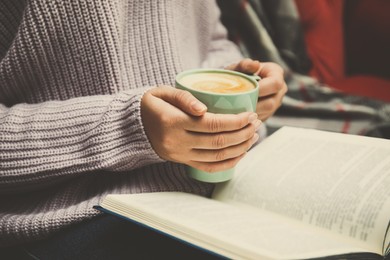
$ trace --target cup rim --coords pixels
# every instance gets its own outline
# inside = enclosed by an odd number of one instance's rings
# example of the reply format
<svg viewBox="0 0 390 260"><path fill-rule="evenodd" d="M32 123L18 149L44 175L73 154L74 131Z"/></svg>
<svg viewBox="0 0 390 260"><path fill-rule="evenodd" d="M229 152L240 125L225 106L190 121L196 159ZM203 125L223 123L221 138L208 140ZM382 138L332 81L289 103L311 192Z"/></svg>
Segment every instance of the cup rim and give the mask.
<svg viewBox="0 0 390 260"><path fill-rule="evenodd" d="M175 78L175 83L184 89L194 92L206 94L210 95L227 96L232 96L243 95L257 91L258 91L259 87L258 81L260 80L260 77L256 75L250 75L235 71L224 69L223 69L202 68L198 69L192 69L183 71L177 74ZM213 73L225 73L237 75L245 78L253 83L254 83L255 87L254 89L248 91L235 93L217 93L199 90L187 87L180 83L179 80L186 75L197 73L208 73L206 72Z"/></svg>

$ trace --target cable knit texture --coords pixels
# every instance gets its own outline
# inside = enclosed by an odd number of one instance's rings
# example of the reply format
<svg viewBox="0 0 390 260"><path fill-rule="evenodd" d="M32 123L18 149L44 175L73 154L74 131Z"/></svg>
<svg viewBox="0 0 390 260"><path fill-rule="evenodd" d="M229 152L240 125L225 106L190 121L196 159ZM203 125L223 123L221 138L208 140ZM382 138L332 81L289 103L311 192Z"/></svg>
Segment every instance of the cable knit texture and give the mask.
<svg viewBox="0 0 390 260"><path fill-rule="evenodd" d="M184 191L209 196L213 186L196 182L186 176L182 165L162 161L152 148L143 130L140 112L141 95L151 87L164 84L173 85L175 75L182 70L199 67L221 67L241 59L235 46L226 40L226 31L219 22L219 12L214 2L209 0L132 0L128 1L84 0L44 0L28 1L2 0L0 4L0 223L0 247L43 238L67 226L100 214L92 208L108 193L128 193L166 191Z"/></svg>

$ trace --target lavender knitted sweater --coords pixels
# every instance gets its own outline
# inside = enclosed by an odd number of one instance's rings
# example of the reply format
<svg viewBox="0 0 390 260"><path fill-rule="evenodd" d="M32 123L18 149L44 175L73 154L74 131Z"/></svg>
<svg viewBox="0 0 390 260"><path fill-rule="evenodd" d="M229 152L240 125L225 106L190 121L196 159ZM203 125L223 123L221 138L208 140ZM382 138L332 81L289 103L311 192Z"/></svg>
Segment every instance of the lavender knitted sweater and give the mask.
<svg viewBox="0 0 390 260"><path fill-rule="evenodd" d="M92 208L108 193L129 193L179 190L205 195L211 194L212 185L201 184L190 179L184 174L183 166L161 160L152 148L143 130L140 112L140 102L143 92L149 88L161 84L173 84L175 74L185 69L200 67L221 67L241 58L235 46L226 40L226 31L219 22L219 14L216 4L209 0L133 0L127 1L85 0L42 0L28 1L2 0L0 7L0 247L43 238L67 226L100 214Z"/></svg>

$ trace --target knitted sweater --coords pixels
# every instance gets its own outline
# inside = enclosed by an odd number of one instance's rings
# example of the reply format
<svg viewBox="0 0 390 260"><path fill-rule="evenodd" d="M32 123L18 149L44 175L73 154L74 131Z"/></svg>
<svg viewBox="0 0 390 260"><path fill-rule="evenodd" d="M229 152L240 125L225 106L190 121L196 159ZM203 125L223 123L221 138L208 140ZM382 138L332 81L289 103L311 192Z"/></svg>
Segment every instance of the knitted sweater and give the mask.
<svg viewBox="0 0 390 260"><path fill-rule="evenodd" d="M184 191L209 196L214 186L194 181L187 177L182 165L162 161L152 148L143 129L140 112L140 101L143 93L149 88L162 84L173 85L175 75L182 70L200 67L221 67L241 59L235 45L226 40L226 31L219 22L219 12L215 2L208 0L132 0L128 1L82 0L63 1L47 0L24 1L2 0L0 7L0 247L43 238L67 226L100 214L92 208L108 193L130 193L164 191Z"/></svg>

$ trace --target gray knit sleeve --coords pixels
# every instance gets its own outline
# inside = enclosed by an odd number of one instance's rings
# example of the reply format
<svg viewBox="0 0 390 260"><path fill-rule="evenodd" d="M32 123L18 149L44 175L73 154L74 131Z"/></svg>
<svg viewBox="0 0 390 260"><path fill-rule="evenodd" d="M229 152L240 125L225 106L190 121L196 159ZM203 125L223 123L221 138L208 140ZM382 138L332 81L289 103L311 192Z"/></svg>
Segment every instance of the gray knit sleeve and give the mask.
<svg viewBox="0 0 390 260"><path fill-rule="evenodd" d="M106 95L75 98L63 101L52 101L36 104L19 104L9 107L0 104L0 191L13 192L20 190L33 189L43 185L48 185L77 174L89 174L93 170L126 171L156 162L161 160L152 148L143 130L140 112L140 102L143 92L124 91L114 95Z"/></svg>
<svg viewBox="0 0 390 260"><path fill-rule="evenodd" d="M216 5L215 8L215 17L217 18L214 22L214 28L208 50L208 54L206 58L202 63L202 67L206 67L213 68L218 67L222 68L232 64L239 62L243 58L237 46L232 41L228 40L227 31L223 25L220 20L220 11Z"/></svg>

